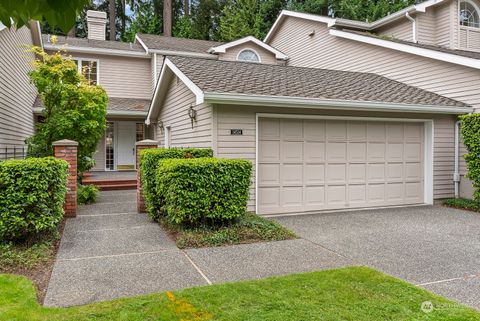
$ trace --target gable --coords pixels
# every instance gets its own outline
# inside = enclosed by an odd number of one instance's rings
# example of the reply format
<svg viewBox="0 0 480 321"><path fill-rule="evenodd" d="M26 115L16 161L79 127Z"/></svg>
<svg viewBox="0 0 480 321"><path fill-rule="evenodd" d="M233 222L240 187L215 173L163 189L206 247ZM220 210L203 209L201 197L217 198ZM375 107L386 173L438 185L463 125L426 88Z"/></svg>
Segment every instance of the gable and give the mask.
<svg viewBox="0 0 480 321"><path fill-rule="evenodd" d="M251 41L246 42L233 47L227 48L224 53L219 53L219 60L232 61L238 61L238 55L244 50L248 49L254 51L260 59L260 63L269 64L277 64L277 60L274 54L260 46Z"/></svg>

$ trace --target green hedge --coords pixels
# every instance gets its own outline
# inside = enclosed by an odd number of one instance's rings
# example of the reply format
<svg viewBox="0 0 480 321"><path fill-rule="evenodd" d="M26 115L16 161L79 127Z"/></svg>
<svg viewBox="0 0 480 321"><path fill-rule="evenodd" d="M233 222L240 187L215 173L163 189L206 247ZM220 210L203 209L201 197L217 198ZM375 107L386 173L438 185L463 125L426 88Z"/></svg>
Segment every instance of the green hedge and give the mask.
<svg viewBox="0 0 480 321"><path fill-rule="evenodd" d="M142 186L146 209L150 217L154 219L158 219L159 209L160 211L160 205L156 196L156 174L158 166L160 160L173 158L178 159L190 158L213 157L213 149L185 148L154 148L152 149L146 149L140 152L140 163Z"/></svg>
<svg viewBox="0 0 480 321"><path fill-rule="evenodd" d="M474 189L474 198L476 201L480 201L480 132L480 114L471 114L460 116L461 122L461 130L463 142L468 152L464 156L468 169L467 176L472 182Z"/></svg>
<svg viewBox="0 0 480 321"><path fill-rule="evenodd" d="M157 184L157 197L161 207L161 211L169 220L179 224L186 224L195 225L201 223L211 224L234 219L244 215L249 197L249 191L252 168L252 162L245 160L222 159L208 158L200 158L198 159L169 159L160 161L156 176Z"/></svg>
<svg viewBox="0 0 480 321"><path fill-rule="evenodd" d="M23 160L10 160L0 162L0 241L14 240L55 229L63 217L63 205L67 188L68 163L63 160L56 159L52 157L44 158L31 158Z"/></svg>

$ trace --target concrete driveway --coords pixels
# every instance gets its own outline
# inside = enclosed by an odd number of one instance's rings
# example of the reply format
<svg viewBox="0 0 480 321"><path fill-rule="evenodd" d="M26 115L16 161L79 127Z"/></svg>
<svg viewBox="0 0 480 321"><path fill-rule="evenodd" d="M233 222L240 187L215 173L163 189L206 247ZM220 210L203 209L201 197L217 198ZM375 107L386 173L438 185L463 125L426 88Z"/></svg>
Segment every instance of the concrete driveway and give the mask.
<svg viewBox="0 0 480 321"><path fill-rule="evenodd" d="M415 207L321 214L313 215L276 217L276 221L293 230L301 237L351 260L357 265L366 265L406 280L438 294L474 307L480 310L480 214L438 206Z"/></svg>

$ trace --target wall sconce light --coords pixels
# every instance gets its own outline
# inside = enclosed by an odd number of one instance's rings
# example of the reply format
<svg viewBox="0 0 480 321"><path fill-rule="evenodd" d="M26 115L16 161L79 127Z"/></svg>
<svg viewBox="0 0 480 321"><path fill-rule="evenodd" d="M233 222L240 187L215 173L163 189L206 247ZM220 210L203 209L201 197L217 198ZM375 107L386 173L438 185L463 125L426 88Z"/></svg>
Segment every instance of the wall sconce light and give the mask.
<svg viewBox="0 0 480 321"><path fill-rule="evenodd" d="M188 110L188 115L191 120L191 125L193 130L194 121L196 121L197 112L194 108L193 110L193 106L192 104Z"/></svg>
<svg viewBox="0 0 480 321"><path fill-rule="evenodd" d="M164 130L164 125L163 120L162 122L161 120L157 122L157 127L161 130L162 134Z"/></svg>
<svg viewBox="0 0 480 321"><path fill-rule="evenodd" d="M313 31L312 29L308 35L311 37L313 37L315 35L315 31L313 28Z"/></svg>

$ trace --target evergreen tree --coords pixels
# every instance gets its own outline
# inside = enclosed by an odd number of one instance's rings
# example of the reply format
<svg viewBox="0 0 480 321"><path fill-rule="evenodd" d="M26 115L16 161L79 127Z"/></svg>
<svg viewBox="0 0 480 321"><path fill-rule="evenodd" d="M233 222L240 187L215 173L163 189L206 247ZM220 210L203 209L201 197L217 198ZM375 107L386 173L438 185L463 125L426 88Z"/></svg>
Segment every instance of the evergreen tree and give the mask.
<svg viewBox="0 0 480 321"><path fill-rule="evenodd" d="M260 0L230 0L223 10L222 15L220 18L220 22L218 34L219 34L219 39L223 41L230 41L250 35L257 37L261 37L260 30L262 18L260 12Z"/></svg>

